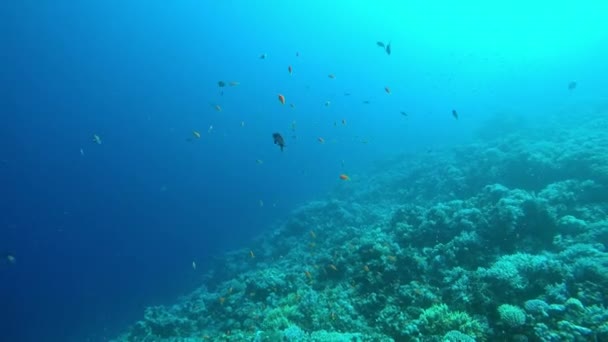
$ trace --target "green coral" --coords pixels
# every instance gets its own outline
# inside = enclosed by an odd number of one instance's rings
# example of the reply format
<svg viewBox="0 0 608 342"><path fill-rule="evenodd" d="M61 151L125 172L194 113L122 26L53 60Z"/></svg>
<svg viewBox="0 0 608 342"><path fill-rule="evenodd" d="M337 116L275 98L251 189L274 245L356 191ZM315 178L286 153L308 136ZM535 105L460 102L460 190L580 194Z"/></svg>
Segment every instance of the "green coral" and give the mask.
<svg viewBox="0 0 608 342"><path fill-rule="evenodd" d="M442 303L434 305L422 312L418 320L418 324L421 332L431 335L438 335L442 336L453 330L457 330L467 335L478 337L483 336L484 330L483 326L481 322L471 317L468 313L459 311L451 311L447 305Z"/></svg>
<svg viewBox="0 0 608 342"><path fill-rule="evenodd" d="M452 330L447 333L443 338L443 342L475 342L475 339L461 332L456 330Z"/></svg>
<svg viewBox="0 0 608 342"><path fill-rule="evenodd" d="M520 308L520 307L508 304L503 304L498 307L498 311L500 316L501 321L510 327L516 327L524 325L526 321L526 315L523 309Z"/></svg>
<svg viewBox="0 0 608 342"><path fill-rule="evenodd" d="M288 328L291 324L291 318L297 315L297 307L293 306L284 306L271 309L266 315L262 324L262 329L272 331L282 330Z"/></svg>

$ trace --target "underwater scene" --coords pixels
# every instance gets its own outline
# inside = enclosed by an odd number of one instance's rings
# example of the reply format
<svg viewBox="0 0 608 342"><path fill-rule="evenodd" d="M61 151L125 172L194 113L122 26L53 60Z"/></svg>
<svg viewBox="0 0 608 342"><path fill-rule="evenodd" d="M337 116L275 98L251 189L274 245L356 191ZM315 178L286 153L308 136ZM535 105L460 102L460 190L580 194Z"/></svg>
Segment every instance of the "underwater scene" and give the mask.
<svg viewBox="0 0 608 342"><path fill-rule="evenodd" d="M0 5L2 112L0 131L0 341L130 342L265 341L341 342L608 341L608 23L608 4L598 1L343 1L209 0L91 1L10 1Z"/></svg>

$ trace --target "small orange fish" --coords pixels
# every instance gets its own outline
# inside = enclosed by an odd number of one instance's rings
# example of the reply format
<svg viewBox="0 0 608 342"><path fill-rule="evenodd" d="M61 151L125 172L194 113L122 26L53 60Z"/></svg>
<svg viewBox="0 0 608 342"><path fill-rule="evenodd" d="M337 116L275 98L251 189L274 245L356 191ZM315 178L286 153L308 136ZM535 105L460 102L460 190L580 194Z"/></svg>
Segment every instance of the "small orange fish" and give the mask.
<svg viewBox="0 0 608 342"><path fill-rule="evenodd" d="M320 137L317 139L319 143L324 144L325 142L324 138Z"/></svg>
<svg viewBox="0 0 608 342"><path fill-rule="evenodd" d="M292 72L293 70L291 65L288 66L288 71L291 76L292 74Z"/></svg>
<svg viewBox="0 0 608 342"><path fill-rule="evenodd" d="M387 94L391 94L391 90L387 85L384 89Z"/></svg>
<svg viewBox="0 0 608 342"><path fill-rule="evenodd" d="M251 258L255 258L255 255L253 251L251 249L249 253Z"/></svg>
<svg viewBox="0 0 608 342"><path fill-rule="evenodd" d="M349 176L345 174L342 174L338 177L342 180L346 181L350 181L350 177Z"/></svg>
<svg viewBox="0 0 608 342"><path fill-rule="evenodd" d="M333 74L329 74L328 77L331 79L335 79L335 75L332 73Z"/></svg>
<svg viewBox="0 0 608 342"><path fill-rule="evenodd" d="M286 100L285 101L285 96L281 94L278 94L278 99L280 102L280 103L284 105Z"/></svg>

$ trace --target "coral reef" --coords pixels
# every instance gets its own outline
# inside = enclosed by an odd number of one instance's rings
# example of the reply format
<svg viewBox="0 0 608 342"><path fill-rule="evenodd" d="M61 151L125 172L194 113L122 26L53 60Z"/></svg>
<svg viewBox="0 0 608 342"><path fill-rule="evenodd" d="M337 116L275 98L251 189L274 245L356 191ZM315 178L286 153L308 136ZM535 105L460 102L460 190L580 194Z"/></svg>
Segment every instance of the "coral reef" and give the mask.
<svg viewBox="0 0 608 342"><path fill-rule="evenodd" d="M577 341L608 340L608 254L606 250L608 239L608 137L600 131L608 122L600 118L591 118L584 124L544 136L521 132L440 153L406 156L370 173L369 181L356 181L335 191L330 199L305 204L272 231L253 243L256 259L248 258L249 248L228 253L208 275L204 286L169 307L152 307L116 341L499 341Z"/></svg>

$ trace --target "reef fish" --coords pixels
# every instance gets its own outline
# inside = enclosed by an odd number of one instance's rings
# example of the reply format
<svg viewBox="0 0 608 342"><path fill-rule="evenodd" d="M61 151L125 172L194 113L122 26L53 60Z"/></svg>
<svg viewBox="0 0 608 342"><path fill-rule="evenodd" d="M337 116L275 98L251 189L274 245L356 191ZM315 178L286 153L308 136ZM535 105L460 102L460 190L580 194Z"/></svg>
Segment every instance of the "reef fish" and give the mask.
<svg viewBox="0 0 608 342"><path fill-rule="evenodd" d="M280 94L278 94L278 99L280 102L280 103L284 105L286 100L284 95Z"/></svg>
<svg viewBox="0 0 608 342"><path fill-rule="evenodd" d="M284 150L285 144L284 140L280 133L273 133L273 138L274 144L278 145L280 148L282 152Z"/></svg>
<svg viewBox="0 0 608 342"><path fill-rule="evenodd" d="M7 262L11 264L15 264L16 262L16 258L13 254L7 253L3 253L5 254L0 254L1 258L0 257L0 262Z"/></svg>
<svg viewBox="0 0 608 342"><path fill-rule="evenodd" d="M568 89L570 90L574 90L577 86L577 82L575 81L571 81L568 85Z"/></svg>
<svg viewBox="0 0 608 342"><path fill-rule="evenodd" d="M459 116L456 110L452 110L452 116L457 120L458 120Z"/></svg>
<svg viewBox="0 0 608 342"><path fill-rule="evenodd" d="M346 181L350 181L350 177L348 175L344 174L340 174L339 178L342 180Z"/></svg>

